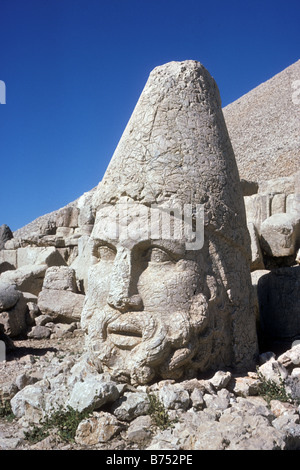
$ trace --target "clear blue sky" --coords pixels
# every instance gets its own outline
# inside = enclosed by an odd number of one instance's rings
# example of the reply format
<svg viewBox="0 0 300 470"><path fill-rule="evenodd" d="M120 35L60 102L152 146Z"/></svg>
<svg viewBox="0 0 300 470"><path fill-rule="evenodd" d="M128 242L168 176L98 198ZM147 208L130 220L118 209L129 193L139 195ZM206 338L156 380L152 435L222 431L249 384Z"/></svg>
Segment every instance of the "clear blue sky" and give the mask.
<svg viewBox="0 0 300 470"><path fill-rule="evenodd" d="M293 63L300 58L300 0L215 0L211 1L187 0L0 0L0 79L6 83L6 105L0 105L0 146L1 164L0 225L5 223L15 230L44 214L64 206L98 184L102 177L151 70L156 66L174 60L194 59L203 63L217 81L224 106L230 103Z"/></svg>

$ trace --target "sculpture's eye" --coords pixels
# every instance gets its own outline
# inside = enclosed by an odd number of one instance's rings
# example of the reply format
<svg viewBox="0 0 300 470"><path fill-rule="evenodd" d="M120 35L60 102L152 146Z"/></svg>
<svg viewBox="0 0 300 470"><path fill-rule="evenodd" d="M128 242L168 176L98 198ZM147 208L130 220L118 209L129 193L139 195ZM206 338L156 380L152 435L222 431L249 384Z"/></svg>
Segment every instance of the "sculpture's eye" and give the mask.
<svg viewBox="0 0 300 470"><path fill-rule="evenodd" d="M106 261L114 261L115 255L115 251L111 248L107 246L103 245L98 247L98 256L99 260Z"/></svg>
<svg viewBox="0 0 300 470"><path fill-rule="evenodd" d="M148 262L159 263L169 262L172 261L170 255L164 250L157 247L151 247L153 248L149 248L145 254L145 258Z"/></svg>

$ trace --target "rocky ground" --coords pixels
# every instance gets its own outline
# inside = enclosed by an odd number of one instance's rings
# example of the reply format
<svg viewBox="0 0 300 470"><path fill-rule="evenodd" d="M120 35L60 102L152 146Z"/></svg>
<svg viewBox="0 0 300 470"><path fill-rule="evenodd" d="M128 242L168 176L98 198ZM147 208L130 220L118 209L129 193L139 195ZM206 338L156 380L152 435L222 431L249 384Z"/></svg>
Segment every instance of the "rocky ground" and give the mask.
<svg viewBox="0 0 300 470"><path fill-rule="evenodd" d="M117 386L117 393L111 401L99 406L94 405L90 415L82 418L75 434L75 439L60 437L59 428L48 428L48 436L36 435L36 441L28 439L28 432L38 424L39 414L26 413L20 418L8 416L2 411L0 421L0 450L81 450L85 449L102 450L207 450L279 450L300 449L300 418L299 414L300 380L300 345L277 357L272 353L261 355L259 369L239 378L228 371L220 371L205 380L192 379L183 382L163 381L148 387L142 386L136 388L123 384ZM72 367L78 363L83 351L83 332L79 329L62 338L14 340L15 349L7 354L7 361L0 363L0 392L3 403L7 403L20 392L43 383L45 378L57 384L57 394L61 382L57 378L68 376Z"/></svg>

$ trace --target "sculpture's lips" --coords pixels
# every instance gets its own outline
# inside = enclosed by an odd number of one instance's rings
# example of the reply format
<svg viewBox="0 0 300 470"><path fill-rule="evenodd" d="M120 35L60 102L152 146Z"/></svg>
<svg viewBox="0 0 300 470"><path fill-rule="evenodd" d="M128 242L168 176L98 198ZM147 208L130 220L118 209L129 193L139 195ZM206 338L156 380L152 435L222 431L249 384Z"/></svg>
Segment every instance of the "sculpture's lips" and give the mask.
<svg viewBox="0 0 300 470"><path fill-rule="evenodd" d="M121 319L119 318L108 325L107 332L111 340L114 344L120 348L126 349L130 349L132 348L141 342L143 334L142 327L138 319L134 318L128 318L128 315L125 314Z"/></svg>

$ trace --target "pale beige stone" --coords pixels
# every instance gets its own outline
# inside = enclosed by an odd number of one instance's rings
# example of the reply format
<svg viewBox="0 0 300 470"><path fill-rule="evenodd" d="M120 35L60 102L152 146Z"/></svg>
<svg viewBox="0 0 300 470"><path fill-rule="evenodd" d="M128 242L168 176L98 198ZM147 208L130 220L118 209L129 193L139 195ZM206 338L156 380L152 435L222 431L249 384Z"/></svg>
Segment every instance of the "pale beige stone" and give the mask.
<svg viewBox="0 0 300 470"><path fill-rule="evenodd" d="M124 425L118 421L119 420L109 413L105 412L94 412L91 417L82 421L79 425L76 432L75 441L79 444L88 446L107 442L111 439L123 429Z"/></svg>
<svg viewBox="0 0 300 470"><path fill-rule="evenodd" d="M300 60L299 60L224 108L223 112L235 154L241 178L262 183L268 180L291 176L299 170L299 160L300 156L299 137L300 107L293 98L296 91L293 87L300 75Z"/></svg>
<svg viewBox="0 0 300 470"><path fill-rule="evenodd" d="M294 216L293 214L282 213L280 214L275 214L271 216L262 223L260 230L260 238L263 251L269 256L274 257L280 257L296 255L296 251L299 237L300 237L300 219Z"/></svg>
<svg viewBox="0 0 300 470"><path fill-rule="evenodd" d="M247 230L242 191L235 160L223 117L218 89L213 79L202 65L194 61L167 63L152 72L103 178L93 196L96 218L91 238L94 243L93 254L99 261L90 267L87 292L82 317L82 325L86 332L86 346L93 362L119 380L142 384L158 378L181 378L211 369L232 366L238 369L252 365L257 349L255 325L255 306L250 275L250 238ZM198 232L200 239L203 229L204 237L197 246L191 244L186 234L172 238L166 231L148 235L146 229L156 216L175 210L175 215L170 218L174 229L181 219L179 213L188 204L197 204L204 209L204 222ZM119 232L116 237L115 226L117 220ZM198 222L197 213L193 213L194 222ZM153 204L159 204L160 210L153 209Z"/></svg>

